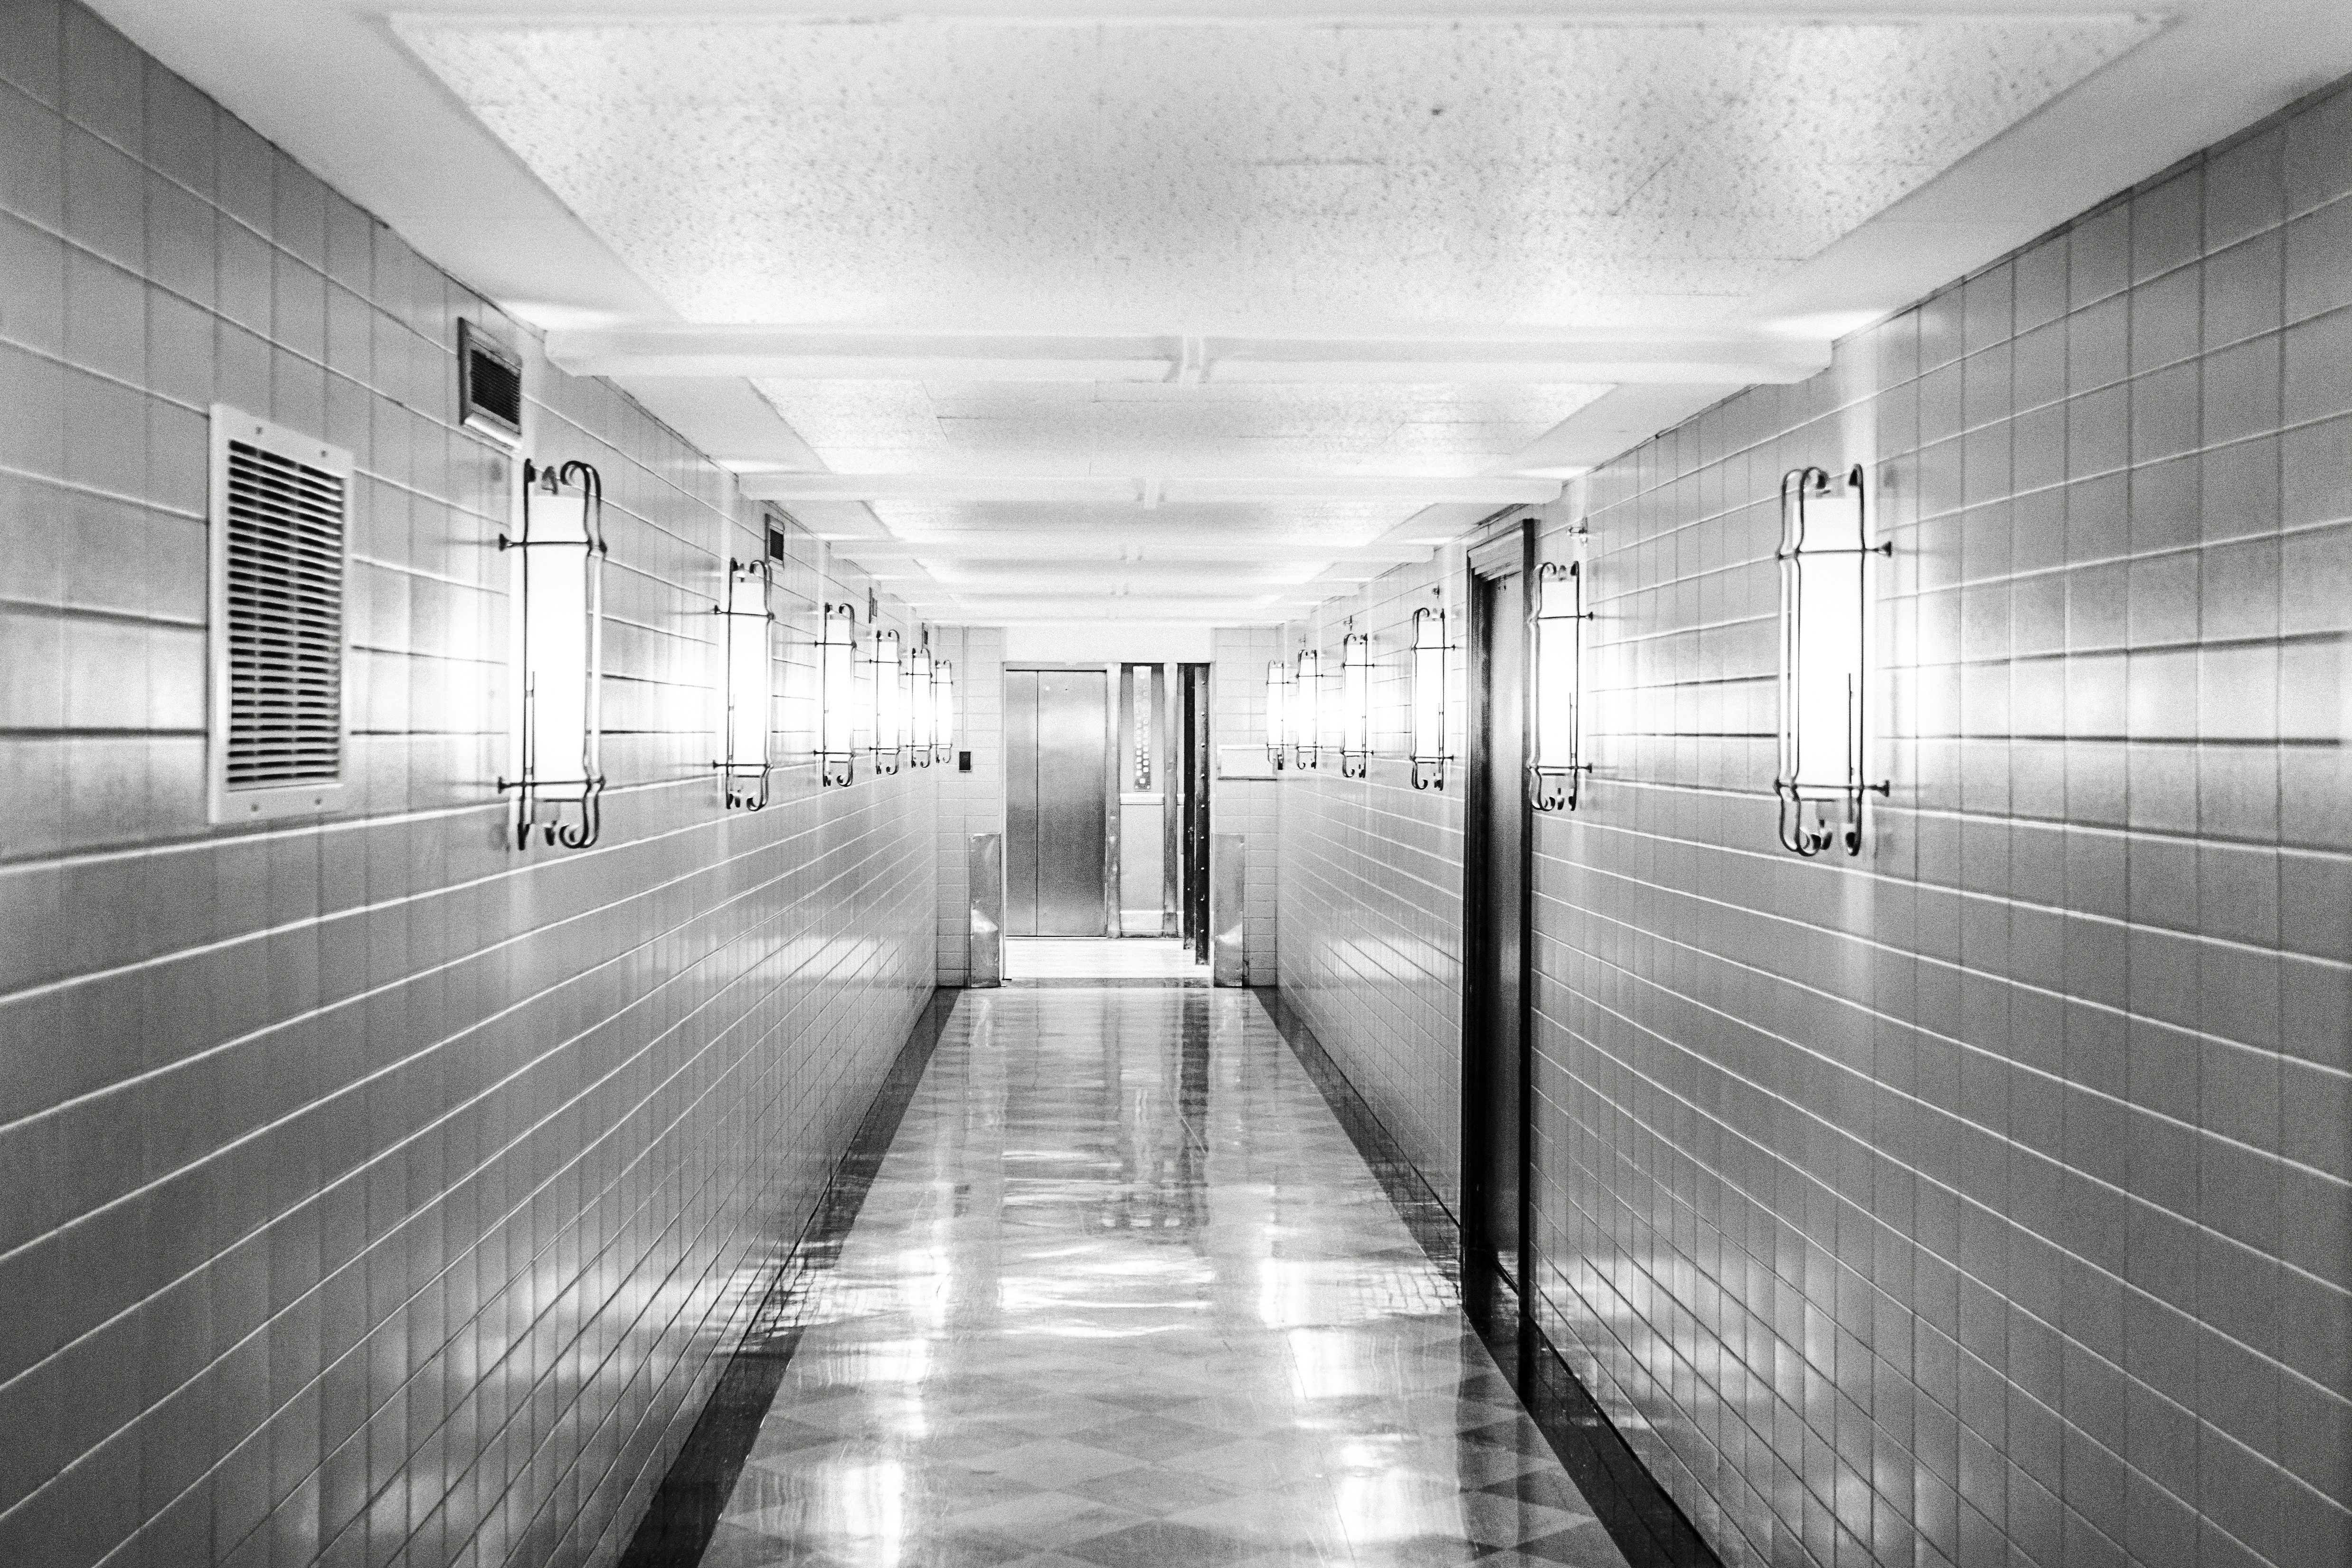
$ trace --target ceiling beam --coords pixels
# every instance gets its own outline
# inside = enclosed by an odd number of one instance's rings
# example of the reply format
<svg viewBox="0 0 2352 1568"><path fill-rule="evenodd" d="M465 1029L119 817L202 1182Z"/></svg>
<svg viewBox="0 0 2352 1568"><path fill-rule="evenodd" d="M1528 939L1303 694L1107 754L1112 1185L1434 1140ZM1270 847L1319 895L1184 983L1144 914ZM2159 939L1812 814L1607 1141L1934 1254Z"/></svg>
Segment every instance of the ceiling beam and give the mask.
<svg viewBox="0 0 2352 1568"><path fill-rule="evenodd" d="M1458 384L1788 384L1806 379L1830 363L1828 340L1650 331L1501 337L1288 338L1163 334L1012 334L923 331L841 331L782 326L645 324L552 331L546 341L549 359L569 374L630 379L747 377L766 380L862 380L1298 384L1423 383Z"/></svg>
<svg viewBox="0 0 2352 1568"><path fill-rule="evenodd" d="M1244 555L1253 563L1340 561L1373 562L1391 564L1425 561L1433 552L1430 545L1391 542L1354 544L1259 535L1140 541L1072 532L1020 532L972 530L959 532L842 542L838 547L866 557L921 560L1034 562L1085 568L1230 562Z"/></svg>
<svg viewBox="0 0 2352 1568"><path fill-rule="evenodd" d="M1355 501L1422 505L1456 503L1498 506L1547 504L1559 499L1563 484L1554 478L1496 477L1345 476L1314 478L1226 476L1045 476L789 473L748 473L739 479L743 494L750 499L780 501L1023 502L1135 505L1150 510L1167 505L1290 501Z"/></svg>

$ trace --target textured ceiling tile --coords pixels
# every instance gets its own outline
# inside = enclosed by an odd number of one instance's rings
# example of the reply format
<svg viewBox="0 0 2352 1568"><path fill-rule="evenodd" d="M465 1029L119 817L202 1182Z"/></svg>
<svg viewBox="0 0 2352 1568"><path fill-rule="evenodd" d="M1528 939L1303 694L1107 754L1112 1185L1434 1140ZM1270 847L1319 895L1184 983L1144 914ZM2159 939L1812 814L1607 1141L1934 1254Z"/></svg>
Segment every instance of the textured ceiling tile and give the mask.
<svg viewBox="0 0 2352 1568"><path fill-rule="evenodd" d="M1085 323L1205 331L1562 326L1750 293L2153 30L2140 18L2000 16L1864 25L1081 26L936 21L532 27L400 25L417 52L562 198L689 318L791 322L1055 328Z"/></svg>

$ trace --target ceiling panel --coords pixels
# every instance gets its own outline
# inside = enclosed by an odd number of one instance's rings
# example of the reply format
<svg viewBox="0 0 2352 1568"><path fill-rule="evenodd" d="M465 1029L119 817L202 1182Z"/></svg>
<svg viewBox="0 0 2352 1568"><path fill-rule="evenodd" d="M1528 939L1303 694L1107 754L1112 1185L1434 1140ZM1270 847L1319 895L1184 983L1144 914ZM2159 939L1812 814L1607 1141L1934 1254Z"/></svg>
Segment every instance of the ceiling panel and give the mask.
<svg viewBox="0 0 2352 1568"><path fill-rule="evenodd" d="M808 381L760 383L761 392L831 470L845 473L1176 474L1473 476L1490 470L1608 389L1599 385L1208 384Z"/></svg>
<svg viewBox="0 0 2352 1568"><path fill-rule="evenodd" d="M1263 331L1565 325L1686 313L1749 295L2156 28L2147 17L2005 16L1867 24L1082 26L931 19L639 26L396 23L412 47L559 195L689 320L1050 330L1086 324Z"/></svg>
<svg viewBox="0 0 2352 1568"><path fill-rule="evenodd" d="M1255 542L1293 542L1328 544L1336 549L1372 542L1390 531L1396 521L1393 507L1355 503L1217 503L1156 510L996 502L889 502L877 503L873 509L894 535L909 540L1006 533L1058 533L1114 547L1150 550L1164 544L1223 544L1239 550Z"/></svg>

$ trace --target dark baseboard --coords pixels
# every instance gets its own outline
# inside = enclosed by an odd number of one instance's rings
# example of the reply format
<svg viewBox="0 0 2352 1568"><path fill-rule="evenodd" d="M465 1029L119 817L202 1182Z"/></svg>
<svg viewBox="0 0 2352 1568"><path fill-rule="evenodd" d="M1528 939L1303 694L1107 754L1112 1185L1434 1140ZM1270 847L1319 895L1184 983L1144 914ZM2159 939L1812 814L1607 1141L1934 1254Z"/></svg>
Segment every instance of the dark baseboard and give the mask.
<svg viewBox="0 0 2352 1568"><path fill-rule="evenodd" d="M801 1337L800 1311L813 1277L833 1267L927 1067L959 992L941 987L935 990L898 1053L828 1183L807 1225L788 1255L620 1560L620 1568L696 1568L706 1549Z"/></svg>
<svg viewBox="0 0 2352 1568"><path fill-rule="evenodd" d="M1551 1341L1521 1309L1517 1292L1490 1261L1465 1255L1458 1218L1444 1207L1434 1190L1278 988L1252 989L1386 1192L1411 1233L1460 1296L1463 1310L1550 1447L1633 1568L1722 1568L1721 1560L1639 1459Z"/></svg>

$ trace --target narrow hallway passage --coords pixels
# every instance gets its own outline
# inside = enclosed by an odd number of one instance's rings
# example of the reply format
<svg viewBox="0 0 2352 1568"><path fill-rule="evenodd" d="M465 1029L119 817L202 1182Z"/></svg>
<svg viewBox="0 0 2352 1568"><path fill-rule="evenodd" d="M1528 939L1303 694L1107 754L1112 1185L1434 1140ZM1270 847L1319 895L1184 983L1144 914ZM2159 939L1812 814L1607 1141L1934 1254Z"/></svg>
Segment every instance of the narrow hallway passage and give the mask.
<svg viewBox="0 0 2352 1568"><path fill-rule="evenodd" d="M792 1563L897 1564L1564 1563L1610 1568L1624 1563L1317 1089L1254 994L1131 982L967 992L960 1000L834 1268L810 1274L793 1312L803 1333L703 1561L710 1568Z"/></svg>
<svg viewBox="0 0 2352 1568"><path fill-rule="evenodd" d="M0 0L0 1568L1057 1568L1606 1564L1608 1568L2352 1568L2352 0Z"/></svg>

